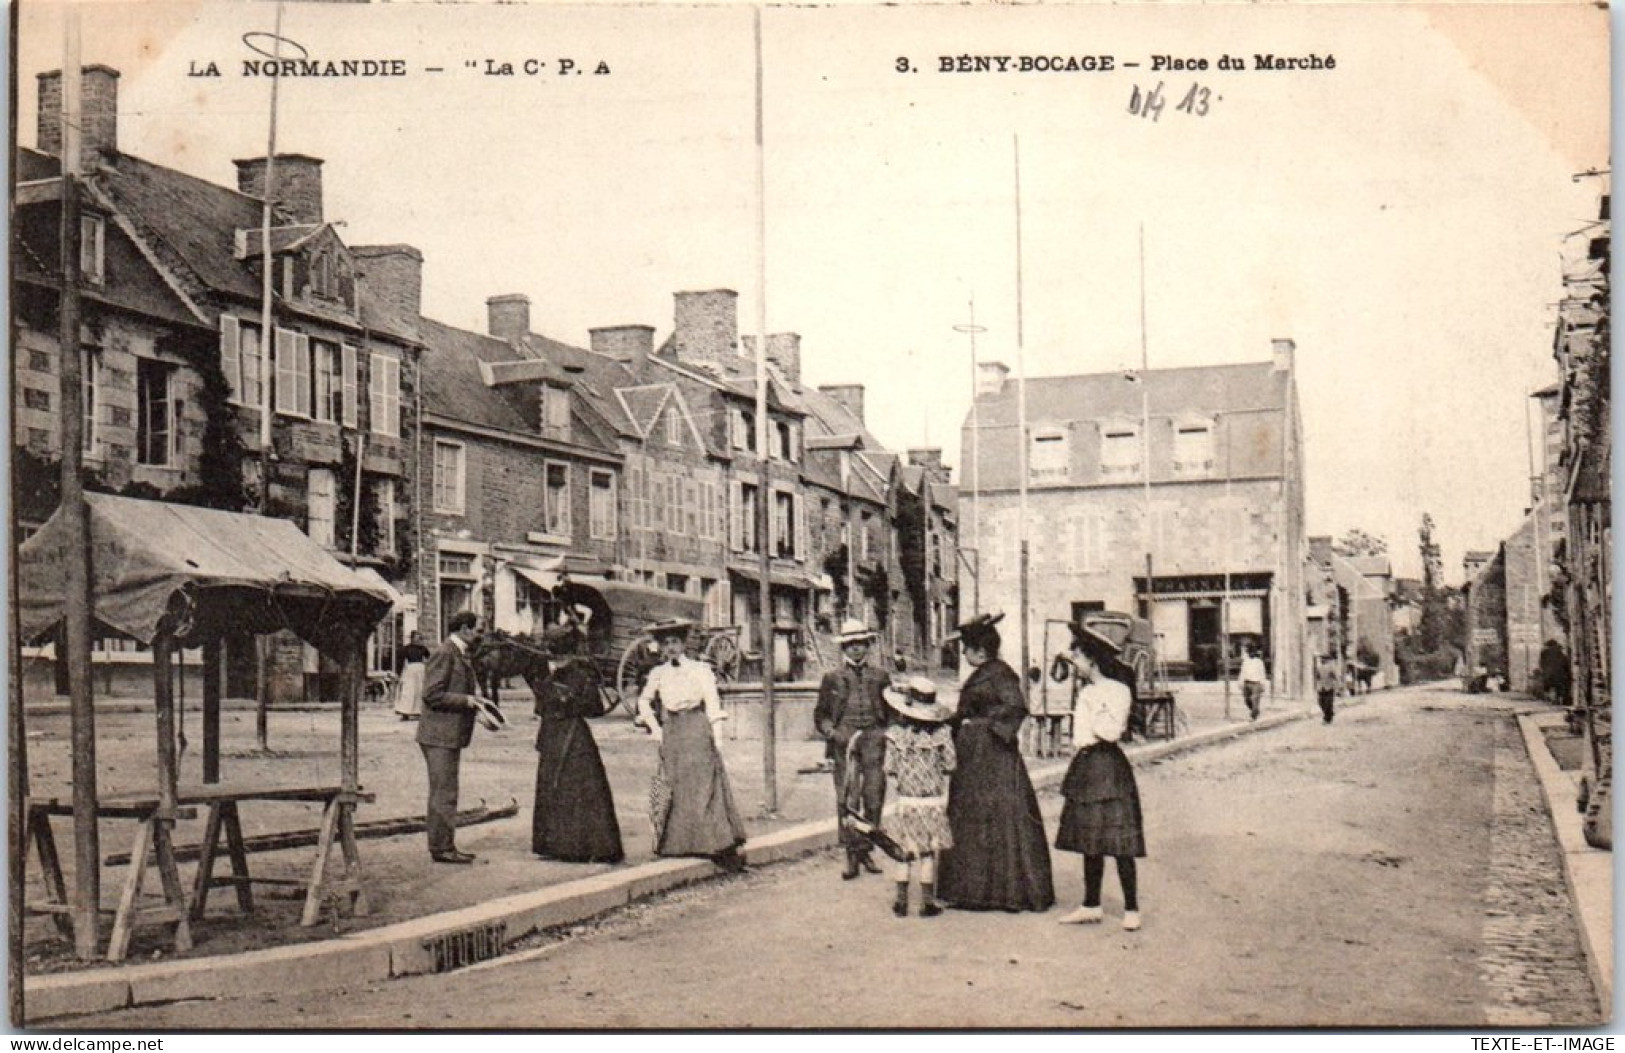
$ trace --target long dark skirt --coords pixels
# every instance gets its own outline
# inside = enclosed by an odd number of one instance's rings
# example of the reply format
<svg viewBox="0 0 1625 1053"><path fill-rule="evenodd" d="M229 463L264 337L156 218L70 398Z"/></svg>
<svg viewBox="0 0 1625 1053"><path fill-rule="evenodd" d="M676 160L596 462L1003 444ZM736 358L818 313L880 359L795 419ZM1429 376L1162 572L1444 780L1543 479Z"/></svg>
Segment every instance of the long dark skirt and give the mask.
<svg viewBox="0 0 1625 1053"><path fill-rule="evenodd" d="M658 779L664 782L662 814L655 815L655 852L662 856L714 856L745 843L746 830L733 801L729 779L713 739L709 720L702 708L667 714L663 727Z"/></svg>
<svg viewBox="0 0 1625 1053"><path fill-rule="evenodd" d="M598 748L585 719L574 717L565 719L543 719L537 738L538 759L532 834L532 851L543 857L573 862L618 862L625 858L612 795Z"/></svg>
<svg viewBox="0 0 1625 1053"><path fill-rule="evenodd" d="M1049 852L1036 794L1015 743L999 739L985 722L963 726L956 736L957 766L950 780L948 813L954 847L941 855L937 890L940 898L960 909L1023 911L1044 911L1055 904Z"/></svg>
<svg viewBox="0 0 1625 1053"><path fill-rule="evenodd" d="M1057 849L1088 855L1142 857L1146 855L1140 799L1132 767L1118 743L1100 742L1079 751L1071 762L1061 788L1065 802L1055 843Z"/></svg>

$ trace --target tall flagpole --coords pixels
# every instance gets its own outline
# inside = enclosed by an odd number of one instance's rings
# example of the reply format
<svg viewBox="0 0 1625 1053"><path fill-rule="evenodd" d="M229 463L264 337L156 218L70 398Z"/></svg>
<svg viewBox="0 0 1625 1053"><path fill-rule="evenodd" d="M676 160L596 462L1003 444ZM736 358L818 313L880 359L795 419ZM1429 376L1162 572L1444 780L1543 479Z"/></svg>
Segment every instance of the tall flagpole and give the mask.
<svg viewBox="0 0 1625 1053"><path fill-rule="evenodd" d="M764 809L769 816L777 813L775 699L773 666L775 651L771 602L770 559L767 382L766 359L766 248L764 98L761 9L758 5L753 12L755 64L755 177L756 198L757 314L755 359L757 452L759 473L756 516L759 557L759 632L761 640L764 717L763 743ZM786 521L786 532L793 532L793 522Z"/></svg>
<svg viewBox="0 0 1625 1053"><path fill-rule="evenodd" d="M1024 699L1028 693L1027 671L1031 667L1029 633L1029 536L1027 502L1028 478L1028 443L1026 409L1026 381L1024 361L1024 346L1021 193L1019 152L1019 136L1013 136L1015 196L1016 276L1017 328L1019 520L1020 551L1019 584L1021 651L1021 682Z"/></svg>
<svg viewBox="0 0 1625 1053"><path fill-rule="evenodd" d="M969 300L969 322L953 326L956 331L966 333L970 338L971 398L971 505L973 546L971 550L976 557L972 577L971 615L980 614L979 589L981 545L980 538L979 454L979 410L977 398L978 374L978 360L976 344L976 335L987 330L975 323L974 294Z"/></svg>
<svg viewBox="0 0 1625 1053"><path fill-rule="evenodd" d="M1144 223L1139 228L1140 256L1140 310L1142 430L1141 434L1142 472L1145 514L1145 618L1152 624L1153 638L1155 637L1154 616L1154 586L1153 553L1154 534L1151 477L1148 345L1146 327L1146 296Z"/></svg>
<svg viewBox="0 0 1625 1053"><path fill-rule="evenodd" d="M271 241L273 210L279 76L272 76L270 86L268 140L263 188L261 254L262 276L261 324L259 342L260 426L260 480L259 511L262 516L270 512L270 492L273 457L272 419L272 357L275 351L273 311L274 274ZM271 685L270 671L271 637L262 635L255 639L258 662L255 727L258 749L268 751L268 719ZM283 7L279 1L276 6L273 39L273 65L279 65Z"/></svg>

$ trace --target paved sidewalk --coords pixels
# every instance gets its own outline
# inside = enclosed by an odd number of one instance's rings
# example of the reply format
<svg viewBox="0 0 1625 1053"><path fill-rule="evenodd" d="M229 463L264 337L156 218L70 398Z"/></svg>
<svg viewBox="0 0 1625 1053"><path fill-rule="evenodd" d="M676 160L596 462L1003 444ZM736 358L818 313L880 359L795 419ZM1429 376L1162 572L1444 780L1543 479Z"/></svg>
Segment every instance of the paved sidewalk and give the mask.
<svg viewBox="0 0 1625 1053"><path fill-rule="evenodd" d="M593 724L615 792L628 859L615 867L538 861L527 851L534 758L526 725L478 743L465 757L463 803L519 797L520 812L512 818L459 831L459 845L481 856L474 867L448 868L427 862L420 834L361 842L362 857L374 899L374 914L366 919L334 918L313 931L295 926L298 902L258 902L252 923L236 914L229 894L215 893L194 956L29 976L25 988L29 1023L131 1005L264 989L295 990L436 971L461 941L509 943L537 929L571 924L659 892L721 875L708 860L653 858L643 802L655 755L652 743L622 718L610 717ZM747 862L758 866L830 848L836 843L830 775L814 771L822 755L822 742L780 739L778 755L779 812L762 815L762 743L724 735L721 745L748 826ZM413 726L376 707L363 715L363 784L380 795L363 819L421 813L422 765L412 741ZM1258 721L1249 722L1237 696L1226 718L1220 685L1181 685L1182 734L1171 742L1137 743L1128 749L1138 764L1314 715L1313 705L1270 699ZM275 764L326 765L332 761L322 741L332 714L283 715L272 738L281 755L271 759L241 749L243 736L252 734L252 715L229 714L226 772ZM104 751L103 762L126 776L124 764L141 771L141 748L151 742L150 713L131 715L130 744L116 763ZM1054 787L1065 772L1065 759L1033 759L1029 764L1036 786ZM256 873L276 862L310 859L307 851L255 854L250 861ZM41 743L30 743L33 772L64 763ZM245 924L259 928L258 949L242 950ZM154 930L144 945L155 958L166 953ZM1344 706L1382 700L1380 695L1341 700ZM269 819L273 828L288 829L289 815ZM103 853L123 847L104 838Z"/></svg>

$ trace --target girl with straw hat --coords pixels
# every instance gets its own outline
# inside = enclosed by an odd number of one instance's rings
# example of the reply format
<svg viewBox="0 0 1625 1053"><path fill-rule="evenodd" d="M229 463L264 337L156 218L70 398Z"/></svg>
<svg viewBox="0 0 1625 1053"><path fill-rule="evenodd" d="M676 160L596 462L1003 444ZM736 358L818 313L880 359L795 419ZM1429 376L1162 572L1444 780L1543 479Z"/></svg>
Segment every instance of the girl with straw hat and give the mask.
<svg viewBox="0 0 1625 1053"><path fill-rule="evenodd" d="M935 684L925 677L912 677L882 692L896 719L886 730L885 772L894 792L885 830L910 857L894 863L896 897L893 909L897 917L907 917L909 883L917 872L921 893L920 917L934 917L942 912L935 900L936 853L954 845L947 813L949 777L957 761L952 734L945 723L952 711L936 701Z"/></svg>

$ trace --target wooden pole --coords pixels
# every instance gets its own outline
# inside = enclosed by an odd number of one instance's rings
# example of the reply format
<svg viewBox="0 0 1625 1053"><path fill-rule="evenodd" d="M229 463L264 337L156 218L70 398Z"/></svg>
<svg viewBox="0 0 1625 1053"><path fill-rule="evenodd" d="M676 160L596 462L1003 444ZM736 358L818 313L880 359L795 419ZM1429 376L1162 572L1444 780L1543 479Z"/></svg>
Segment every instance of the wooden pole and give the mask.
<svg viewBox="0 0 1625 1053"><path fill-rule="evenodd" d="M220 781L220 720L222 689L222 639L214 638L202 643L202 725L203 747L202 762L204 783L212 784Z"/></svg>
<svg viewBox="0 0 1625 1053"><path fill-rule="evenodd" d="M343 657L344 686L341 701L341 740L340 745L341 785L347 800L352 800L359 787L359 708L365 676L365 637L354 633L347 633L346 648Z"/></svg>
<svg viewBox="0 0 1625 1053"><path fill-rule="evenodd" d="M756 533L759 555L758 565L759 629L763 656L762 673L764 715L763 748L764 808L768 815L777 814L776 743L776 722L773 660L776 648L771 601L771 569L769 501L769 474L766 351L766 252L764 94L761 7L753 10L755 65L755 169L757 220L756 240L757 258L756 416L758 471ZM786 523L786 532L794 532L794 521Z"/></svg>
<svg viewBox="0 0 1625 1053"><path fill-rule="evenodd" d="M275 331L273 315L274 263L271 246L277 118L278 77L271 77L266 165L263 188L261 244L262 287L260 349L260 420L259 424L260 462L259 512L263 515L269 513L271 476L273 460L272 411L273 355L275 351ZM262 752L268 750L268 718L271 689L270 663L273 656L272 636L256 637L257 678L256 683L256 742ZM283 6L277 3L273 39L273 65L280 59Z"/></svg>
<svg viewBox="0 0 1625 1053"><path fill-rule="evenodd" d="M8 957L7 961L9 1025L19 1030L24 1024L25 1013L23 928L25 915L26 845L27 834L26 803L29 788L23 689L23 677L18 618L20 591L15 566L8 578L9 618L9 705L7 715L7 733L9 752L7 828L8 832ZM16 517L14 513L9 522L10 551L15 554L18 546Z"/></svg>
<svg viewBox="0 0 1625 1053"><path fill-rule="evenodd" d="M1013 136L1015 207L1015 255L1017 322L1019 523L1020 677L1023 700L1030 700L1028 672L1031 665L1029 631L1029 571L1030 567L1028 511L1027 507L1029 459L1026 407L1026 383L1024 359L1024 329L1021 188L1019 152L1019 136Z"/></svg>

